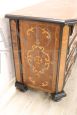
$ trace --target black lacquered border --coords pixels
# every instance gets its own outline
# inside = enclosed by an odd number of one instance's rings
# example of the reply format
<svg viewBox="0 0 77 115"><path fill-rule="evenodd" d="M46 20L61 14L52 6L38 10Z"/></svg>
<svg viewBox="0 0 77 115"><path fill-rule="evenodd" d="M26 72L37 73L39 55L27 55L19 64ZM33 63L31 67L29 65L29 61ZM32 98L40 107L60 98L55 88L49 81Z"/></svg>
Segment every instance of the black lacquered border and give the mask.
<svg viewBox="0 0 77 115"><path fill-rule="evenodd" d="M37 17L27 16L14 15L10 14L6 14L5 17L6 18L12 19L16 19L29 20L35 21L48 22L57 23L62 24L66 24L71 25L77 23L77 19L72 19L64 20L60 19L48 18Z"/></svg>

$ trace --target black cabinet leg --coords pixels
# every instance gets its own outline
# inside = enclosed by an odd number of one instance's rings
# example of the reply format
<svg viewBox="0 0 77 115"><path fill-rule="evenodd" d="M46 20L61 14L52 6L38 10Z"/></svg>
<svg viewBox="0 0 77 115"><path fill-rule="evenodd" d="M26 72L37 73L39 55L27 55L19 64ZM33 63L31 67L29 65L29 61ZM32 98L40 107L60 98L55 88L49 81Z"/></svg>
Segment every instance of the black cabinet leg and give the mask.
<svg viewBox="0 0 77 115"><path fill-rule="evenodd" d="M51 94L52 100L56 101L57 102L61 100L62 98L66 96L66 94L63 90L62 92Z"/></svg>
<svg viewBox="0 0 77 115"><path fill-rule="evenodd" d="M24 92L29 89L28 88L28 87L21 83L17 81L15 83L15 87Z"/></svg>

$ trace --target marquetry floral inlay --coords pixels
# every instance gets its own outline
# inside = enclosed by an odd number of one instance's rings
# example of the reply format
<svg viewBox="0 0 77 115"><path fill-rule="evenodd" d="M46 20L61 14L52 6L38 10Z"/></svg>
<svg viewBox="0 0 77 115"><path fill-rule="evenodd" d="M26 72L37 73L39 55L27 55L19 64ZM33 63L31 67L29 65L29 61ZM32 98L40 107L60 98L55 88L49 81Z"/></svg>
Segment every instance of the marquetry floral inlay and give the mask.
<svg viewBox="0 0 77 115"><path fill-rule="evenodd" d="M42 83L41 86L44 87L48 86L48 82L46 81Z"/></svg>
<svg viewBox="0 0 77 115"><path fill-rule="evenodd" d="M32 33L34 32L34 27L30 27L27 31L27 36L31 35L29 34Z"/></svg>
<svg viewBox="0 0 77 115"><path fill-rule="evenodd" d="M48 32L49 31L44 28L41 28L42 32L42 34L45 34L47 39L50 39L50 33Z"/></svg>
<svg viewBox="0 0 77 115"><path fill-rule="evenodd" d="M45 35L47 39L50 39L51 38L51 34L50 33L46 28L40 27L30 27L27 31L27 36L29 36L32 32L33 34L34 30L36 30L36 34L37 34L37 30L41 30L41 33Z"/></svg>
<svg viewBox="0 0 77 115"><path fill-rule="evenodd" d="M42 47L38 45L33 45L31 50L28 50L27 55L27 60L30 67L34 73L38 75L38 74L42 74L47 70L49 69L50 63L50 57L49 56L45 51L44 47Z"/></svg>
<svg viewBox="0 0 77 115"><path fill-rule="evenodd" d="M29 77L30 83L31 81L33 85L34 84L37 83L31 78L33 77Z"/></svg>

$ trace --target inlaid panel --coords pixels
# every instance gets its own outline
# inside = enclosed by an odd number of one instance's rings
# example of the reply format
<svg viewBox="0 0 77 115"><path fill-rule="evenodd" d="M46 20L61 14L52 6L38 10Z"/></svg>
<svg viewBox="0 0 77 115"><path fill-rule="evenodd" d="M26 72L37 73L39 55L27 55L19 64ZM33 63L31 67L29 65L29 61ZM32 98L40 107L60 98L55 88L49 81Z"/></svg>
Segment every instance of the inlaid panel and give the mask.
<svg viewBox="0 0 77 115"><path fill-rule="evenodd" d="M21 50L22 59L23 71L23 81L26 85L41 89L52 92L56 91L55 90L56 82L57 72L58 54L59 47L60 31L60 26L57 24L47 23L43 22L29 21L20 20L19 22L20 32Z"/></svg>

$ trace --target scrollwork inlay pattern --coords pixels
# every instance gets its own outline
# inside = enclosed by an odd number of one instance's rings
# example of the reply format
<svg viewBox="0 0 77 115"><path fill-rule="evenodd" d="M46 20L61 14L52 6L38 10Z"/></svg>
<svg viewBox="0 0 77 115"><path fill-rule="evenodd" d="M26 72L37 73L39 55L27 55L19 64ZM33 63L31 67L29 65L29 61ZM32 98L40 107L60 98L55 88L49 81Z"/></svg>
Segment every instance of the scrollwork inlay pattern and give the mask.
<svg viewBox="0 0 77 115"><path fill-rule="evenodd" d="M37 45L33 45L31 50L28 50L27 55L28 64L29 64L33 72L38 75L41 74L42 74L47 70L49 69L50 63L50 57L49 56L45 51L44 47L39 46Z"/></svg>

